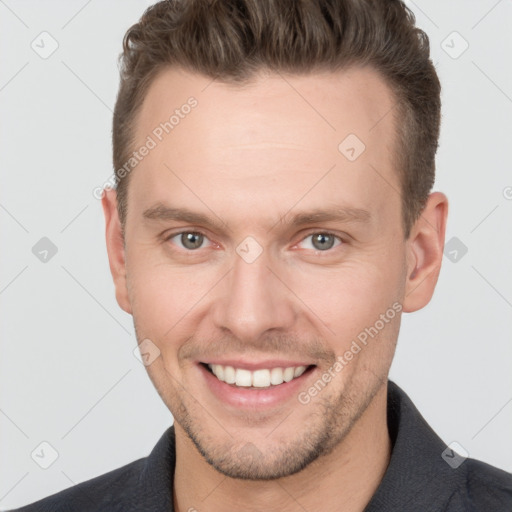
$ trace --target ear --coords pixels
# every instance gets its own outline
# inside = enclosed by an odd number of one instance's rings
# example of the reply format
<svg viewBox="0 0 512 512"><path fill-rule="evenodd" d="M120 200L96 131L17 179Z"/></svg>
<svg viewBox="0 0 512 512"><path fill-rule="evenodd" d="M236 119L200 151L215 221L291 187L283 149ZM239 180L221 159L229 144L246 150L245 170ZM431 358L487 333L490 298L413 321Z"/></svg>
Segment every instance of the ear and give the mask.
<svg viewBox="0 0 512 512"><path fill-rule="evenodd" d="M414 312L426 306L431 299L439 276L442 262L445 237L445 231L448 212L448 199L442 192L435 192L430 194L424 209L421 215L412 228L409 238L406 242L407 272L405 292L403 303L403 312Z"/></svg>
<svg viewBox="0 0 512 512"><path fill-rule="evenodd" d="M125 251L120 219L119 218L117 207L117 193L115 189L105 188L102 200L102 205L105 218L106 228L106 243L110 269L114 282L116 293L116 299L120 307L127 313L132 314L127 285L126 274Z"/></svg>

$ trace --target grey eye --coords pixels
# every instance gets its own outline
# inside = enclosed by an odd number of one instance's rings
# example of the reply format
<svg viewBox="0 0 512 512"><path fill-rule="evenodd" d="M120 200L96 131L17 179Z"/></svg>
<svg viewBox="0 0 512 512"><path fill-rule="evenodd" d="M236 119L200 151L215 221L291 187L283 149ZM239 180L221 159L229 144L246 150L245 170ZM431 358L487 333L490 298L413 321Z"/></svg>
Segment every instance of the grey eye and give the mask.
<svg viewBox="0 0 512 512"><path fill-rule="evenodd" d="M303 244L307 240L311 240L311 241L306 248L312 249L320 251L326 251L334 247L337 240L338 240L337 246L341 243L339 237L334 235L330 233L326 233L318 232L319 233L314 233L304 238L302 242Z"/></svg>
<svg viewBox="0 0 512 512"><path fill-rule="evenodd" d="M200 233L194 232L185 232L178 235L180 237L180 241L184 248L192 250L200 248L202 245L204 240L204 236Z"/></svg>
<svg viewBox="0 0 512 512"><path fill-rule="evenodd" d="M313 246L319 250L324 250L329 249L333 247L335 241L333 236L328 234L319 233L313 235L312 242L313 242Z"/></svg>

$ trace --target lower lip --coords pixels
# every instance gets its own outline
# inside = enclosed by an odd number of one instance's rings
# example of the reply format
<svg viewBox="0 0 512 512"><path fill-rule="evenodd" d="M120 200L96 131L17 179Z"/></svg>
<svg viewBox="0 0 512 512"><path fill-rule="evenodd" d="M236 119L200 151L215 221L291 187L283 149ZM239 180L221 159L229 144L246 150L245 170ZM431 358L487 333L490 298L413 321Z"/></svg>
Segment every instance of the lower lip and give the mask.
<svg viewBox="0 0 512 512"><path fill-rule="evenodd" d="M267 388L239 387L221 381L201 364L198 364L208 387L219 400L238 409L258 409L269 408L280 405L289 400L298 396L298 394L306 388L306 382L316 367L310 367L299 377L295 378L288 382L284 382L279 385L273 385Z"/></svg>

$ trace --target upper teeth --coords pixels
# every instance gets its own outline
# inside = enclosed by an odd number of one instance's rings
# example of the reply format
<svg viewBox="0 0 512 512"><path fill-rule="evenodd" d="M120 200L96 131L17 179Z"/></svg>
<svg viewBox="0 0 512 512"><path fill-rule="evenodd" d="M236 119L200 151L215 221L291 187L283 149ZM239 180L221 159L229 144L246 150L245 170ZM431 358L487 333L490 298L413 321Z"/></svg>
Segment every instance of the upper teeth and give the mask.
<svg viewBox="0 0 512 512"><path fill-rule="evenodd" d="M220 380L229 384L233 384L244 387L267 387L271 385L278 385L284 382L288 382L304 373L306 366L291 367L283 368L261 369L254 371L215 364L208 364L214 375Z"/></svg>

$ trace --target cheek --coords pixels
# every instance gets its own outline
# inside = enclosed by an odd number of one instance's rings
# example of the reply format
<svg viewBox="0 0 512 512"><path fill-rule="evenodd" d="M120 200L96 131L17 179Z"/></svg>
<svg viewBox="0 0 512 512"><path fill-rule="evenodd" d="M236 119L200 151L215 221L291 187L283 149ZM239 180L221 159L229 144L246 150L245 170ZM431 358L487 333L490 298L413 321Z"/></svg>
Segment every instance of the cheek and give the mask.
<svg viewBox="0 0 512 512"><path fill-rule="evenodd" d="M181 319L185 318L199 298L197 279L193 278L192 274L181 272L176 269L164 264L152 262L149 258L136 265L133 259L132 264L128 269L130 297L133 310L133 316L136 321L140 335L151 339L162 340L172 336Z"/></svg>
<svg viewBox="0 0 512 512"><path fill-rule="evenodd" d="M357 336L367 328L371 327L400 298L399 289L400 274L398 265L390 265L390 260L386 258L382 261L356 259L346 262L338 268L325 268L314 271L295 273L292 288L309 308L303 308L304 314L309 315L312 322L319 325L321 330L332 342L332 346L336 352L344 351ZM391 335L393 319L388 322L380 335ZM328 326L328 331L322 326Z"/></svg>

